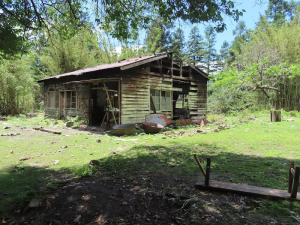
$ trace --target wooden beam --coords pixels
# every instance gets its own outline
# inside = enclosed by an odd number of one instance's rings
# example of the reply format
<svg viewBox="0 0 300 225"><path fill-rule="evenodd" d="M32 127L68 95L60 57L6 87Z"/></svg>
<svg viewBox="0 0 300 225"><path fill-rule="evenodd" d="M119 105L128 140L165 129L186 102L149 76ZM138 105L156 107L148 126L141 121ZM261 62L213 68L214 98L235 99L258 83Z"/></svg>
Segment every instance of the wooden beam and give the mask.
<svg viewBox="0 0 300 225"><path fill-rule="evenodd" d="M102 82L112 82L121 80L123 78L101 78L97 79L83 80L78 81L74 81L63 83L64 85L73 84L87 83Z"/></svg>
<svg viewBox="0 0 300 225"><path fill-rule="evenodd" d="M187 80L191 81L193 79L189 77L185 77L175 76L173 74L172 78L175 80ZM195 79L195 81L196 81L196 80Z"/></svg>
<svg viewBox="0 0 300 225"><path fill-rule="evenodd" d="M291 193L293 182L294 174L293 176L292 169L294 169L294 162L291 162L289 165L289 173L288 188L288 192Z"/></svg>
<svg viewBox="0 0 300 225"><path fill-rule="evenodd" d="M156 115L156 110L155 106L152 95L150 93L150 101L152 108L153 111Z"/></svg>
<svg viewBox="0 0 300 225"><path fill-rule="evenodd" d="M114 111L114 110L111 103L109 94L107 90L107 88L105 82L103 82L103 85L105 89L104 89L107 95L108 100L110 109L112 110L112 114L115 124L116 126L117 124L115 116Z"/></svg>
<svg viewBox="0 0 300 225"><path fill-rule="evenodd" d="M195 70L195 71L199 73L204 77L208 79L209 79L208 74L201 70L196 66L191 65L193 64L188 64L190 67L191 68Z"/></svg>
<svg viewBox="0 0 300 225"><path fill-rule="evenodd" d="M173 53L170 53L171 61L171 78L173 75Z"/></svg>
<svg viewBox="0 0 300 225"><path fill-rule="evenodd" d="M212 180L210 180L210 182L209 186L205 185L205 182L202 180L196 184L196 187L202 189L220 191L231 192L239 194L255 196L269 197L273 198L277 198L291 200L296 200L300 201L300 197L299 196L295 198L291 198L290 194L287 191L283 190L274 189L261 187L252 186L244 184L239 184L223 182Z"/></svg>
<svg viewBox="0 0 300 225"><path fill-rule="evenodd" d="M194 153L194 157L199 167L201 172L202 172L203 176L206 177L206 174L203 168L197 155L195 154Z"/></svg>
<svg viewBox="0 0 300 225"><path fill-rule="evenodd" d="M178 88L174 87L173 86L172 91L178 92L182 92L182 88Z"/></svg>
<svg viewBox="0 0 300 225"><path fill-rule="evenodd" d="M205 185L208 186L209 184L210 175L210 171L211 159L209 158L207 158L206 172L205 181Z"/></svg>
<svg viewBox="0 0 300 225"><path fill-rule="evenodd" d="M297 194L299 183L300 167L296 167L295 172L294 178L293 180L293 184L291 192L291 198L295 199L297 198Z"/></svg>
<svg viewBox="0 0 300 225"><path fill-rule="evenodd" d="M142 65L146 64L147 63L152 62L156 60L163 59L161 58L166 58L167 56L167 54L162 55L155 56L152 58L150 58L136 62L134 62L130 64L120 67L120 70L125 70L136 67Z"/></svg>
<svg viewBox="0 0 300 225"><path fill-rule="evenodd" d="M161 74L160 73L150 72L149 74L152 76L157 76L161 77ZM163 74L163 76L167 78L171 78L171 76L169 75Z"/></svg>
<svg viewBox="0 0 300 225"><path fill-rule="evenodd" d="M121 124L121 80L119 80L118 83L118 102L119 116L118 114L119 118L118 123Z"/></svg>
<svg viewBox="0 0 300 225"><path fill-rule="evenodd" d="M171 67L162 65L163 66L159 66L151 64L150 67L156 68L161 69L159 68L167 69L171 69ZM190 70L182 69L182 73L183 72L186 73L190 73ZM177 68L173 67L173 70L180 71L181 69L179 68Z"/></svg>
<svg viewBox="0 0 300 225"><path fill-rule="evenodd" d="M180 77L182 77L183 67L183 61L181 59L180 66Z"/></svg>

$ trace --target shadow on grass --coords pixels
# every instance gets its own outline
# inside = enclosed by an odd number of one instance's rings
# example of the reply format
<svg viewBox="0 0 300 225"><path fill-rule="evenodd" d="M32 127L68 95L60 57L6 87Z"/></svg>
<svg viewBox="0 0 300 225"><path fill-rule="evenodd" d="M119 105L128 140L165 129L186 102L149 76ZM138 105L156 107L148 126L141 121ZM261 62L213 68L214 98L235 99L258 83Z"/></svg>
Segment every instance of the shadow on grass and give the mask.
<svg viewBox="0 0 300 225"><path fill-rule="evenodd" d="M289 211L300 211L300 204L283 201L272 204L272 201L265 203L254 201L250 198L229 194L214 193L195 190L194 185L201 177L199 169L193 158L193 153L198 154L203 160L209 156L212 160L211 171L212 179L282 189L287 189L288 167L288 160L269 157L254 156L224 152L214 145L208 145L200 144L196 147L191 145L174 142L167 146L161 145L142 145L133 147L129 150L117 152L103 159L95 160L92 164L84 165L80 168L66 168L58 172L43 168L25 167L23 171L8 172L1 175L1 189L8 192L1 195L1 204L20 199L25 202L34 196L44 199L43 206L24 213L20 212L7 211L6 215L13 221L29 221L33 224L62 223L71 223L78 217L81 224L102 224L106 222L112 224L169 224L173 223L182 224L240 224L246 221L256 223L256 222L270 224L272 219L282 222L291 222ZM71 180L67 183L57 181L64 181L68 170L84 175L91 174L83 178ZM268 208L268 214L257 218L257 213L262 208ZM18 204L11 207L23 210L26 205ZM299 165L300 161L296 160L294 164ZM15 168L9 168L5 171L9 171ZM10 196L16 195L15 199ZM260 204L269 204L264 206Z"/></svg>
<svg viewBox="0 0 300 225"><path fill-rule="evenodd" d="M24 204L32 198L41 196L45 194L45 190L48 186L48 179L50 178L54 171L52 171L42 167L36 167L24 166L20 165L13 166L5 169L1 171L0 176L0 213L16 206L19 207L23 207L23 203Z"/></svg>

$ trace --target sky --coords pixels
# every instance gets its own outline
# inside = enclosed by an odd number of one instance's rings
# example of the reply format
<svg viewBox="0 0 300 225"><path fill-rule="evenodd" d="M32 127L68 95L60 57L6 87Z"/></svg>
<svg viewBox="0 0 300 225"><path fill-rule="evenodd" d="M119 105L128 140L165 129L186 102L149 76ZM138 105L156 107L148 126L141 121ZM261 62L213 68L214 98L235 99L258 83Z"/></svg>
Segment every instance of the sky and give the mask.
<svg viewBox="0 0 300 225"><path fill-rule="evenodd" d="M244 21L247 29L255 29L256 25L256 24L259 20L260 15L264 15L268 5L268 1L263 1L266 3L262 3L259 5L255 3L259 1L257 0L236 0L235 3L236 8L240 10L244 9L247 12L244 12L242 17L240 17L240 21ZM216 38L216 43L215 48L219 51L224 41L228 41L231 45L231 43L234 39L234 37L232 33L238 23L231 18L227 17L226 16L224 21L225 21L227 28L224 32L220 33L217 33ZM191 28L194 25L182 25L181 29L183 29L185 34L185 38L187 39ZM200 30L204 31L200 34L204 37L204 33L205 25L199 25Z"/></svg>
<svg viewBox="0 0 300 225"><path fill-rule="evenodd" d="M260 15L264 15L268 5L268 0L263 1L259 0L235 0L235 7L240 10L244 9L245 11L241 17L240 16L240 21L244 21L247 29L255 29L256 24L259 20ZM227 16L224 18L227 28L223 33L217 33L216 38L216 43L215 47L218 53L224 41L226 41L231 44L234 39L233 32L238 23L231 18ZM180 22L176 22L176 27L180 27L184 32L185 36L185 40L187 40L191 29L194 25L187 24ZM202 36L204 36L204 32L205 26L210 25L206 23L207 24L200 24L196 26L198 26ZM146 32L142 31L140 34L140 44L143 45L143 40L145 40ZM117 43L116 51L121 53L121 48ZM257 2L262 2L261 4L257 4Z"/></svg>
<svg viewBox="0 0 300 225"><path fill-rule="evenodd" d="M256 4L257 0L245 0L243 1L241 0L236 2L237 9L242 10L242 9L246 10L240 20L245 22L246 24L246 28L249 29L255 29L256 25L256 24L259 20L260 15L264 15L268 5L268 1L265 1L265 3L260 5ZM232 32L235 28L237 26L237 22L233 21L233 19L227 18L225 20L227 26L227 30L222 33L217 34L217 38L216 49L219 50L222 44L225 40L231 43L234 39Z"/></svg>

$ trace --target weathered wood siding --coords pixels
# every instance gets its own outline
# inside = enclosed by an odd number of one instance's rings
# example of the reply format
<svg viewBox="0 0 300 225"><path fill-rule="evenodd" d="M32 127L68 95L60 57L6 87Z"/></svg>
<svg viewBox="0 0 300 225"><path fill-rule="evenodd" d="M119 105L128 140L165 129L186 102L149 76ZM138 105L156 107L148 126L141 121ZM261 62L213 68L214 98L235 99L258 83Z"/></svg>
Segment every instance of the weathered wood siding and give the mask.
<svg viewBox="0 0 300 225"><path fill-rule="evenodd" d="M149 77L146 73L142 74L139 74L135 71L131 71L131 73L126 73L122 75L121 88L121 124L141 122L145 121L145 115L150 114L150 86Z"/></svg>
<svg viewBox="0 0 300 225"><path fill-rule="evenodd" d="M173 86L172 88L173 84L172 79L163 77L155 76L151 76L150 79L150 90L171 91L171 100L172 101L173 97L172 94L174 93L172 92ZM171 110L157 110L156 113L162 113L167 115L167 117L171 119L173 117L172 102L171 101L171 104ZM150 100L150 96L149 94L149 98Z"/></svg>
<svg viewBox="0 0 300 225"><path fill-rule="evenodd" d="M188 96L188 100L190 112L192 119L204 119L206 118L207 106L207 85L206 80L192 80L191 83L190 90Z"/></svg>
<svg viewBox="0 0 300 225"><path fill-rule="evenodd" d="M89 98L90 88L88 84L77 84L76 86L72 85L54 84L50 84L52 85L46 85L44 88L45 92L44 93L44 111L45 115L50 117L53 118L58 118L62 116L65 117L69 116L73 117L78 116L83 119L88 118L89 108ZM75 91L77 97L76 108L62 109L60 107L60 93L64 91ZM49 91L54 92L55 92L55 106L53 107L48 107L48 93Z"/></svg>
<svg viewBox="0 0 300 225"><path fill-rule="evenodd" d="M150 76L150 67L145 67L142 72L140 69L127 71L127 72L122 74L121 89L121 124L132 123L137 123L145 121L145 116L152 113L150 103L150 90L172 91L172 79L158 76ZM157 111L157 113L166 113L170 118L172 115L172 110L168 111Z"/></svg>
<svg viewBox="0 0 300 225"><path fill-rule="evenodd" d="M88 84L78 84L75 86L78 93L77 100L77 109L80 119L85 119L89 120L89 115L90 111L89 108L90 101L89 103L90 93L90 85Z"/></svg>
<svg viewBox="0 0 300 225"><path fill-rule="evenodd" d="M57 86L59 85L54 84L50 85L44 86L44 112L45 116L52 118L58 118L59 116L59 111L58 107L59 103L58 104L59 99L59 95L57 90ZM48 100L49 102L48 96L48 92L50 91L54 91L55 93L55 103L54 107L48 107Z"/></svg>
<svg viewBox="0 0 300 225"><path fill-rule="evenodd" d="M79 116L90 120L93 116L91 110L91 87L95 86L100 79L106 80L108 82L119 82L120 79L119 93L118 93L120 104L121 124L132 123L136 123L145 121L145 116L153 113L150 102L150 96L151 90L156 90L160 91L160 97L165 96L164 101L164 107L159 107L167 110L156 110L156 113L165 113L169 118L173 118L173 92L175 91L176 95L181 94L188 94L190 114L193 119L201 119L206 118L207 96L207 78L196 69L188 66L183 68L182 62L174 62L170 56L169 57L141 65L137 64L133 69L129 67L124 70L120 67L86 73L82 76L68 76L57 79L50 80L45 82L44 91L45 115L56 118L62 116ZM62 99L67 99L63 96L69 91L76 91L76 108L72 103L72 108L63 108ZM48 104L48 91L55 91L55 103ZM170 91L171 98L170 111L166 103L169 96ZM113 78L119 78L112 81ZM74 96L72 92L70 96ZM79 83L72 83L74 81ZM157 98L157 91L155 95ZM68 94L64 96L69 96L69 92Z"/></svg>

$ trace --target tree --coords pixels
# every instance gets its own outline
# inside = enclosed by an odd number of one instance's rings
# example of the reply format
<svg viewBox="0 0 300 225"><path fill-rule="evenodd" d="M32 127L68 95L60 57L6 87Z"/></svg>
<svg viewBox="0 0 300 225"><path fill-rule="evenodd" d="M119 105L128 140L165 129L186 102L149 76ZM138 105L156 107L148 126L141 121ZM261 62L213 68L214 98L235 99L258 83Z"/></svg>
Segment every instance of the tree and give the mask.
<svg viewBox="0 0 300 225"><path fill-rule="evenodd" d="M274 24L277 25L281 25L288 20L289 21L293 20L294 17L297 10L297 8L300 4L300 3L296 3L295 1L290 1L290 2L282 0L269 0L268 8L266 11L266 15L269 20Z"/></svg>
<svg viewBox="0 0 300 225"><path fill-rule="evenodd" d="M232 45L229 50L229 54L228 63L231 64L234 62L235 62L237 67L239 67L238 55L241 53L241 49L243 45L245 45L246 42L250 40L250 31L248 30L247 29L244 21L240 21L237 25L235 29L233 30L233 34L235 37L235 38Z"/></svg>
<svg viewBox="0 0 300 225"><path fill-rule="evenodd" d="M171 33L170 30L173 26L171 24L164 21L159 17L157 17L152 20L151 25L147 31L146 32L145 44L146 44L148 52L152 54L164 51L166 51L168 47L170 44L170 37Z"/></svg>
<svg viewBox="0 0 300 225"><path fill-rule="evenodd" d="M184 42L185 42L183 30L181 28L177 28L172 34L170 37L170 47L169 45L168 50L174 52L175 54L175 59L179 58L182 59L184 55L184 49L185 45Z"/></svg>
<svg viewBox="0 0 300 225"><path fill-rule="evenodd" d="M54 0L50 1L46 0L0 0L0 25L1 23L0 32L2 37L8 33L10 33L10 38L15 39L10 43L20 43L20 35L29 31L41 29L43 27L51 27L53 21L49 15L54 11L57 15L61 15L69 21L76 27L81 20L82 16L85 12L91 12L94 7L95 9L93 16L103 29L110 31L111 35L121 40L126 40L137 36L139 28L146 28L151 21L153 15L158 15L165 21L171 22L177 19L193 23L206 22L214 22L217 31L222 31L227 27L222 16L229 15L236 21L243 13L235 8L234 2L229 0L206 0L202 1L190 0L182 1L146 0L138 0L134 1L124 0L65 0L67 1ZM6 54L15 52L2 47L0 50ZM14 50L21 51L21 47ZM66 10L60 11L63 6ZM10 32L3 32L8 29Z"/></svg>
<svg viewBox="0 0 300 225"><path fill-rule="evenodd" d="M57 35L55 30L50 33L48 46L44 50L41 60L40 66L42 65L46 66L48 75L55 75L69 72L84 68L95 66L101 64L109 63L117 61L117 56L113 52L113 48L101 35L97 35L90 30L84 28L79 30L77 34L68 39L61 39L58 33Z"/></svg>
<svg viewBox="0 0 300 225"><path fill-rule="evenodd" d="M187 54L189 55L189 59L188 61L194 64L196 64L198 61L199 63L202 56L203 42L203 38L200 34L199 29L198 27L194 26L191 30L189 34L189 39L187 43Z"/></svg>
<svg viewBox="0 0 300 225"><path fill-rule="evenodd" d="M0 115L4 115L24 113L29 111L33 109L34 101L34 91L38 86L33 80L31 76L30 66L28 57L23 57L19 58L11 59L8 60L0 59Z"/></svg>
<svg viewBox="0 0 300 225"><path fill-rule="evenodd" d="M224 41L221 46L220 53L218 56L218 63L222 68L223 71L228 65L228 58L230 54L230 46L229 42L225 41Z"/></svg>
<svg viewBox="0 0 300 225"><path fill-rule="evenodd" d="M200 68L201 68L209 74L211 74L216 71L216 69L215 65L217 61L217 55L215 47L216 39L216 34L214 29L212 26L208 26L205 30L204 41L202 55L202 60L200 64Z"/></svg>
<svg viewBox="0 0 300 225"><path fill-rule="evenodd" d="M34 31L38 31L44 28L50 29L52 27L59 24L57 22L59 17L60 22L64 18L64 26L67 22L76 29L83 17L80 0L74 0L65 2L56 0L52 1L40 0L0 0L0 32L1 36L0 45L0 56L7 56L25 52L28 48L28 39L35 35ZM64 31L69 31L69 29L60 29L62 33Z"/></svg>

